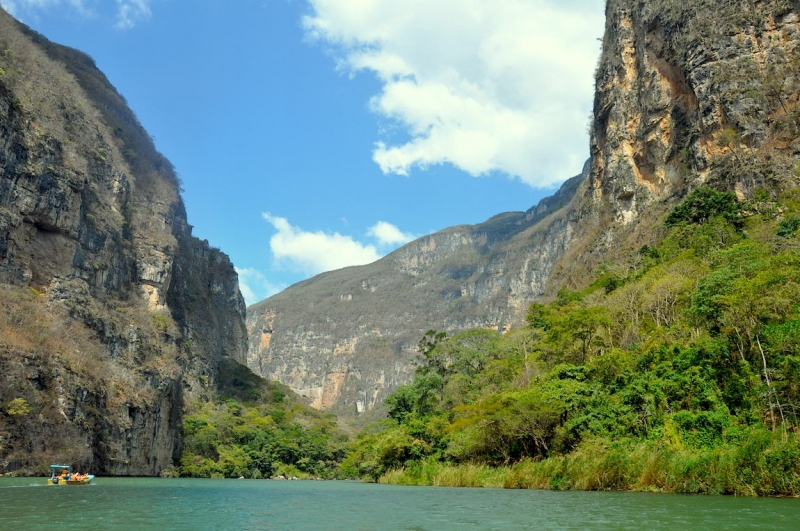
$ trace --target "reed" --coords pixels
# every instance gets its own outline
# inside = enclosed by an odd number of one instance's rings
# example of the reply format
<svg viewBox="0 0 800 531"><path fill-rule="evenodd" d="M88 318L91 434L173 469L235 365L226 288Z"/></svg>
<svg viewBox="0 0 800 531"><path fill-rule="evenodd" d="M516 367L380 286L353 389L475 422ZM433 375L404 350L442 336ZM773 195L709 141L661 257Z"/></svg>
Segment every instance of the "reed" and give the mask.
<svg viewBox="0 0 800 531"><path fill-rule="evenodd" d="M611 442L603 440L586 441L568 455L560 455L541 460L524 460L509 466L494 467L483 464L446 464L430 460L384 474L380 481L384 483L457 487L564 490L613 490L703 494L733 494L741 496L800 496L800 437L792 433L786 434L759 429L743 436L744 442L726 444L711 448L676 448L658 441L633 441Z"/></svg>
<svg viewBox="0 0 800 531"><path fill-rule="evenodd" d="M461 464L461 465L450 467L443 467L434 478L433 484L437 486L503 488L507 469L503 468L491 467L487 465L471 464Z"/></svg>

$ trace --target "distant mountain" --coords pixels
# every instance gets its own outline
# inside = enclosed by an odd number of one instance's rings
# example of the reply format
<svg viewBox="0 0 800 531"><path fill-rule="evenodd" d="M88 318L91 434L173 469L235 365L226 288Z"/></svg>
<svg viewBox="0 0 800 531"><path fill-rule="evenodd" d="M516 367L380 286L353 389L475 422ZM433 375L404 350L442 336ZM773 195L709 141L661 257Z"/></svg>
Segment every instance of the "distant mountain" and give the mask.
<svg viewBox="0 0 800 531"><path fill-rule="evenodd" d="M248 328L251 339L247 365L264 377L280 381L311 400L312 406L351 416L374 410L395 387L407 382L414 370L417 344L429 328L448 332L474 327L488 327L504 331L523 319L529 302L545 293L547 279L555 263L567 248L575 218L569 207L585 174L569 179L558 192L527 212L503 213L477 225L452 227L410 243L374 263L321 274L248 308Z"/></svg>
<svg viewBox="0 0 800 531"><path fill-rule="evenodd" d="M282 382L309 398L314 406L365 420L394 388L409 381L414 369L417 343L428 328L450 333L475 326L504 330L520 322L529 304L563 287L580 288L601 264L635 267L636 250L655 241L665 213L690 191L702 185L733 192L741 199L797 186L800 151L800 80L797 65L800 55L800 8L797 1L777 0L746 4L731 0L701 0L696 2L611 0L607 4L607 27L597 72L590 161L582 176L569 180L557 194L526 213L503 213L480 225L453 227L413 242L373 264L326 273L296 285L247 309L250 341L247 363L256 373Z"/></svg>

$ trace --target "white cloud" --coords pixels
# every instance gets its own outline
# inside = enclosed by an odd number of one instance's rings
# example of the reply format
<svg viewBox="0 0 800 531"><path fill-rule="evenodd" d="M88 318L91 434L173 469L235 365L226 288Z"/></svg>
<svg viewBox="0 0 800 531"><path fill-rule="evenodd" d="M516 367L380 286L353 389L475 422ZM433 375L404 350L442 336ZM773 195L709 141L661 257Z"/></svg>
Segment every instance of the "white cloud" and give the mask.
<svg viewBox="0 0 800 531"><path fill-rule="evenodd" d="M377 142L373 157L385 173L408 174L413 168L448 163L476 176L498 171L517 176L532 186L546 187L578 172L588 155L586 123L591 110L594 68L600 49L596 38L602 35L604 0L403 0L309 0L314 14L303 19L306 30L311 36L333 46L341 68L352 73L365 70L373 72L383 83L383 88L369 103L374 113L401 126L410 136L409 141L394 143L388 137Z"/></svg>
<svg viewBox="0 0 800 531"><path fill-rule="evenodd" d="M131 29L138 21L151 17L150 4L151 0L115 0L118 6L117 23L117 27L121 29Z"/></svg>
<svg viewBox="0 0 800 531"><path fill-rule="evenodd" d="M276 262L280 265L294 269L298 269L306 274L310 275L354 265L362 265L376 261L381 257L374 245L361 244L349 236L345 236L338 233L308 232L293 226L285 218L273 216L267 212L261 215L278 231L270 238L270 246Z"/></svg>
<svg viewBox="0 0 800 531"><path fill-rule="evenodd" d="M247 306L254 304L281 291L287 287L286 285L277 285L269 282L264 274L253 268L235 268L239 278L239 287Z"/></svg>
<svg viewBox="0 0 800 531"><path fill-rule="evenodd" d="M393 246L405 244L417 238L415 236L409 233L403 233L402 231L392 224L384 221L380 221L368 230L368 235L377 239L380 246Z"/></svg>
<svg viewBox="0 0 800 531"><path fill-rule="evenodd" d="M104 0L0 0L0 5L15 17L22 18L27 15L34 15L39 12L64 6L73 10L81 16L89 18L96 16L98 11L103 12L108 8L108 3ZM133 27L139 22L151 16L150 6L153 0L115 0L116 8L116 27L123 29L129 29Z"/></svg>

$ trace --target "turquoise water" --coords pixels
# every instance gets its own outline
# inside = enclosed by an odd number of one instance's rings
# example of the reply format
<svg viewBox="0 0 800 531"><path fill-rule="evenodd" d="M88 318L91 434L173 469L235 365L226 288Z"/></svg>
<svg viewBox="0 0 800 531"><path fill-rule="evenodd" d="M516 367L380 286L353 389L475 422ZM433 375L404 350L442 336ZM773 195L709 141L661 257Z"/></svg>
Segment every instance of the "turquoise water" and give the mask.
<svg viewBox="0 0 800 531"><path fill-rule="evenodd" d="M80 487L46 486L44 478L1 478L0 483L0 530L91 529L114 530L157 529L172 530L429 530L610 529L618 530L704 529L800 529L800 499L764 499L605 492L559 492L524 490L468 489L388 486L351 482L125 478L97 478L92 485Z"/></svg>

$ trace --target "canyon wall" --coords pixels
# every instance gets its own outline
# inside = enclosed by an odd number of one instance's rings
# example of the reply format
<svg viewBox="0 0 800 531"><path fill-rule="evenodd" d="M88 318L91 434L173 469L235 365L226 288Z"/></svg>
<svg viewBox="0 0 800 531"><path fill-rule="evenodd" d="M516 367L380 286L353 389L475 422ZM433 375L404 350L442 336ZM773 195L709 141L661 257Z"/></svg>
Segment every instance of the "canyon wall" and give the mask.
<svg viewBox="0 0 800 531"><path fill-rule="evenodd" d="M192 236L179 191L180 183L170 163L156 151L152 141L119 94L86 54L50 42L0 10L0 308L0 374L0 473L43 473L51 462L65 462L100 475L155 475L173 464L181 449L182 409L186 400L207 399L214 390L220 361L225 356L244 363L247 341L244 304L233 267L224 254Z"/></svg>
<svg viewBox="0 0 800 531"><path fill-rule="evenodd" d="M548 276L557 260L568 248L576 219L570 203L586 175L579 175L566 182L560 191L527 212L501 214L479 225L453 227L413 241L373 264L329 272L292 286L283 292L248 308L248 328L250 339L247 364L256 373L285 384L308 398L313 407L331 410L347 418L370 418L389 393L410 380L416 367L418 342L429 328L450 333L475 326L505 331L524 318L529 303L544 294Z"/></svg>
<svg viewBox="0 0 800 531"><path fill-rule="evenodd" d="M573 279L600 264L628 256L658 237L664 214L692 189L707 186L736 193L740 200L752 199L758 190L774 195L798 184L797 168L800 144L800 2L783 0L766 1L704 0L696 2L611 0L607 3L606 30L597 73L591 145L591 166L585 188L580 192L579 223L573 244L551 277L551 285L570 285Z"/></svg>

